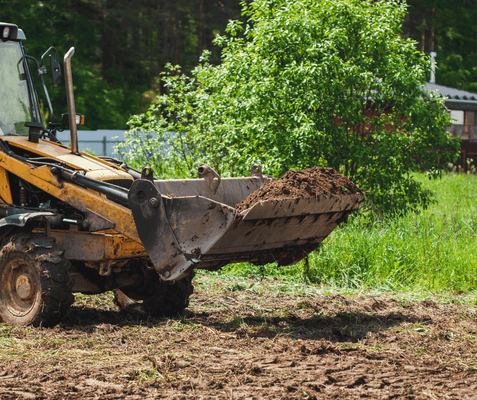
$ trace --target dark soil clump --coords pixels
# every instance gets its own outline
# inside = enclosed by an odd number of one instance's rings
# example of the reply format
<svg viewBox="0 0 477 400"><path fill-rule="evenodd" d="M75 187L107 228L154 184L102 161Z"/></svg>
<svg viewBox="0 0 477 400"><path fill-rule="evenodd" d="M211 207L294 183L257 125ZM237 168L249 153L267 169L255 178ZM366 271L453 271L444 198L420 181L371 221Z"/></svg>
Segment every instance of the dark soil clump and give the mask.
<svg viewBox="0 0 477 400"><path fill-rule="evenodd" d="M357 186L346 177L336 172L333 168L317 167L316 166L308 169L296 171L290 170L277 181L272 181L266 182L257 190L250 195L244 200L235 206L239 213L251 207L255 204L261 201L267 200L295 198L304 198L324 195L329 196L337 196L346 193L357 193L362 191Z"/></svg>

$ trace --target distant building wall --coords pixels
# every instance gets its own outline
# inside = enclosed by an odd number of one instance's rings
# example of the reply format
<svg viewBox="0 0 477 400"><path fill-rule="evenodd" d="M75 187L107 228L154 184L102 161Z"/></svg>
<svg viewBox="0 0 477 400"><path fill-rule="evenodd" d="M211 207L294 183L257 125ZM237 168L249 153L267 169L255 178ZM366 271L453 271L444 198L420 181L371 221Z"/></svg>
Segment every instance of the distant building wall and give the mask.
<svg viewBox="0 0 477 400"><path fill-rule="evenodd" d="M465 171L467 168L468 160L472 158L472 163L477 166L477 94L470 92L431 83L427 83L425 89L435 92L444 98L445 104L449 111L452 123L448 130L451 134L460 139L461 147L458 163Z"/></svg>

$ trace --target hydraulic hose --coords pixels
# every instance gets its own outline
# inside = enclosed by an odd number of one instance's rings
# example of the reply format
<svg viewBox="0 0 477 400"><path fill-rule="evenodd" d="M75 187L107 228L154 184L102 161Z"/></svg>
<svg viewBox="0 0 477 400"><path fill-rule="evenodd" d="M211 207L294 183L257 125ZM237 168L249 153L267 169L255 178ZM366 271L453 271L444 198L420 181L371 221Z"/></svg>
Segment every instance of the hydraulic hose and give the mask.
<svg viewBox="0 0 477 400"><path fill-rule="evenodd" d="M123 205L129 205L128 194L128 190L123 188L98 181L87 177L83 175L78 171L73 172L57 167L53 167L51 170L54 175L59 175L64 179L71 182L76 183L87 188L98 192L104 194L114 200Z"/></svg>
<svg viewBox="0 0 477 400"><path fill-rule="evenodd" d="M60 176L64 179L75 183L98 192L104 194L122 205L129 207L128 190L112 184L95 180L82 175L82 171L74 171L64 166L36 160L29 158L20 156L14 153L3 140L0 139L0 149L8 155L22 161L38 165L42 165L51 167L51 172L55 175ZM52 159L52 161L58 161L53 159Z"/></svg>

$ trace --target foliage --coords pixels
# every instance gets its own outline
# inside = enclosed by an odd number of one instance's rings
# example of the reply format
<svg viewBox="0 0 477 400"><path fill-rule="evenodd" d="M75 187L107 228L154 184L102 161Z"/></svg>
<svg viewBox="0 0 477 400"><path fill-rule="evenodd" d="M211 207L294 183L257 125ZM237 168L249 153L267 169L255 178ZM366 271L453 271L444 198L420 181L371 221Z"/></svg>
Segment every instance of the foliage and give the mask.
<svg viewBox="0 0 477 400"><path fill-rule="evenodd" d="M29 54L39 58L50 45L57 46L61 57L73 45L76 49L73 66L76 97L82 107L77 110L86 115L87 129L124 128L130 115L143 112L158 93L165 89L158 78L167 63L181 64L187 74L196 66L203 50L210 50L210 61L215 64L220 63L220 49L211 45L215 35L223 32L228 20L249 17L240 15L240 0L198 0L193 2L182 0L172 2L165 0L66 0L0 0L3 21L16 23L25 31L27 38L25 45ZM419 49L428 52L436 49L438 62L437 83L463 89L477 91L476 46L476 0L468 0L458 3L441 0L408 0L409 6L404 35L420 42ZM60 87L50 92L57 117L66 110L64 88ZM47 101L40 94L45 111Z"/></svg>
<svg viewBox="0 0 477 400"><path fill-rule="evenodd" d="M408 0L409 7L404 29L406 34L419 42L418 48L424 52L436 51L437 55L437 62L436 83L465 90L477 92L477 55L475 51L477 44L477 27L475 23L477 16L477 0L470 0L455 2L451 2L444 0Z"/></svg>
<svg viewBox="0 0 477 400"><path fill-rule="evenodd" d="M170 93L160 97L158 105L152 106L149 112L133 119L134 129L141 129L140 121L148 130L151 124L188 134L193 145L191 157L208 163L224 175L246 174L252 162L260 162L266 172L278 177L290 169L301 169L316 165L332 167L346 175L366 191L369 205L379 213L415 209L430 202L431 196L409 172L425 168L432 178L440 175L440 167L452 159L457 145L445 131L449 121L443 102L430 93L423 93L422 86L429 71L428 58L415 49L415 42L401 38L401 25L407 10L402 3L352 0L330 1L256 0L249 5L243 4L243 12L248 19L246 26L235 20L229 23L226 36L217 36L216 43L222 46L222 63L216 67L207 61L207 52L202 63L193 72L193 79L175 77L188 85L171 85L171 76L164 81Z"/></svg>
<svg viewBox="0 0 477 400"><path fill-rule="evenodd" d="M196 100L196 92L195 82L180 73L180 68L168 65L168 71L162 74L164 85L171 93L159 96L156 103L152 104L146 113L131 117L128 123L130 130L125 133L125 142L120 144L116 148L116 152L131 166L139 169L146 165L150 166L154 169L156 176L163 177L185 178L193 176L193 170L196 165L196 150L194 146L194 141L192 126Z"/></svg>
<svg viewBox="0 0 477 400"><path fill-rule="evenodd" d="M144 111L148 106L152 95L161 91L156 79L166 64L171 61L184 65L187 71L197 64L201 51L212 46L214 35L224 29L229 18L239 18L239 0L224 4L217 0L180 1L118 0L50 0L46 1L28 0L0 0L2 11L2 21L14 23L24 30L27 38L24 44L28 53L38 59L53 44L60 52L60 61L71 46L75 47L75 55L72 61L77 111L85 115L88 129L124 129L129 116ZM56 116L66 112L65 87L60 83L59 88L50 91ZM46 100L39 89L42 109L46 111ZM218 51L214 51L214 59L219 60Z"/></svg>
<svg viewBox="0 0 477 400"><path fill-rule="evenodd" d="M358 214L347 224L339 226L323 243L319 252L312 253L309 257L309 273L307 279L314 283L332 287L366 290L371 289L392 291L429 292L445 292L474 291L477 283L477 175L454 174L446 174L441 180L429 181L424 174L419 174L415 177L427 188L436 192L439 205L433 204L428 210L386 220L377 220L371 226ZM285 279L291 282L303 281L305 264L302 262L294 266L278 267L274 263L263 267L243 264L229 265L219 273L238 276L261 275Z"/></svg>
<svg viewBox="0 0 477 400"><path fill-rule="evenodd" d="M76 2L67 8L62 0L51 0L47 2L4 1L0 0L2 7L2 20L16 24L24 30L27 40L23 43L28 54L40 60L41 56L51 45L55 45L58 50L61 64L63 56L71 46L75 47L75 55L72 60L72 66L76 105L76 110L86 116L86 128L111 128L124 126L128 116L123 114L121 109L124 101L124 92L119 88L113 88L106 81L102 80L100 70L91 65L99 61L94 48L87 44L97 42L98 32L92 21L87 17L87 9L83 10L86 14L76 13L79 4ZM48 87L55 114L55 121L58 122L60 114L67 112L65 90L64 85L60 80L58 88ZM47 104L38 76L34 73L42 109L46 117ZM31 68L36 71L32 63ZM47 84L51 83L47 77Z"/></svg>

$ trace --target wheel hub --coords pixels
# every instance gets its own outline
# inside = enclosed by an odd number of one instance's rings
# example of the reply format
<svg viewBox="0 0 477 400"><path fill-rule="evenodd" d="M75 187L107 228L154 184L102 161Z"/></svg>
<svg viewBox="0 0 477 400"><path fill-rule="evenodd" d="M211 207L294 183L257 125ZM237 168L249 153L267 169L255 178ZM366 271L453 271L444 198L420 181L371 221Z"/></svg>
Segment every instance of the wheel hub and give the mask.
<svg viewBox="0 0 477 400"><path fill-rule="evenodd" d="M16 291L19 296L22 300L25 300L31 298L33 294L33 289L31 281L30 276L26 274L21 274L23 275L19 275L16 281Z"/></svg>

